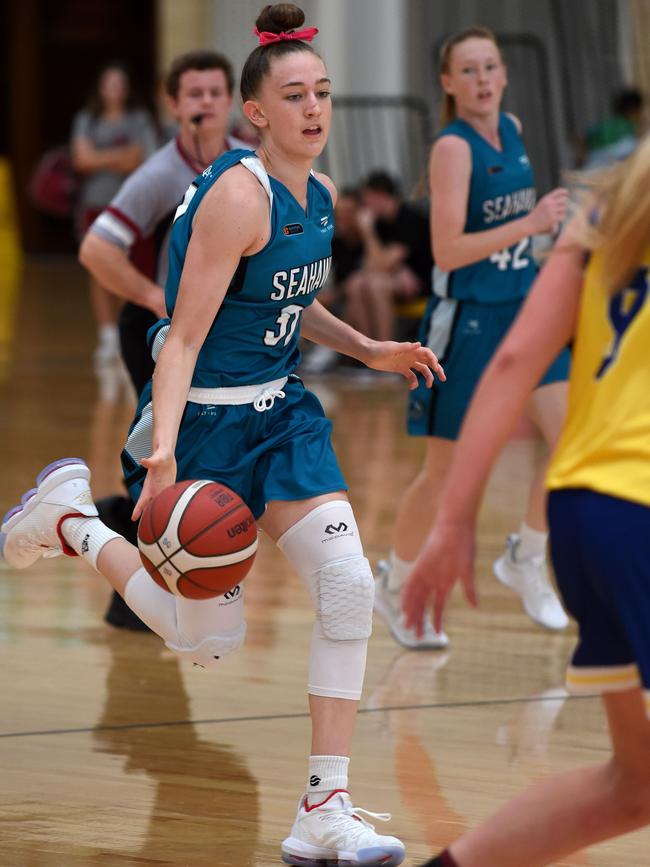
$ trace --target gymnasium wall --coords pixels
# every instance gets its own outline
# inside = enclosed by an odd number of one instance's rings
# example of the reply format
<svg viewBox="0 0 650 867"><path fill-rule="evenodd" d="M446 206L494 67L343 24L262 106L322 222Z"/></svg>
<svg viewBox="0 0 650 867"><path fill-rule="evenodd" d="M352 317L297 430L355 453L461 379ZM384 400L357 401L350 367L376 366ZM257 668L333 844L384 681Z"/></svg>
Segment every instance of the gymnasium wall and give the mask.
<svg viewBox="0 0 650 867"><path fill-rule="evenodd" d="M650 60L646 48L650 39L650 0L445 0L303 0L308 22L322 29L317 44L328 64L337 97L368 97L380 106L366 115L354 106L337 109L337 130L327 151L327 167L339 182L350 183L369 165L382 164L403 176L408 188L424 167L433 126L422 123L422 112L434 120L439 101L434 60L442 38L450 32L477 22L491 26L503 40L511 78L505 106L521 116L542 192L558 181L562 169L573 165L575 136L606 113L612 91L623 82L636 82L650 91ZM8 0L0 6L0 52L6 71L0 91L0 149L8 156L12 171L23 243L28 252L73 251L74 243L70 226L36 214L24 194L31 169L43 150L66 141L72 116L83 102L98 65L113 55L128 58L152 103L157 77L176 53L197 47L216 47L229 55L238 70L255 42L250 30L262 3L256 0L89 0ZM414 97L415 104L396 108L396 99ZM406 135L413 146L403 144Z"/></svg>

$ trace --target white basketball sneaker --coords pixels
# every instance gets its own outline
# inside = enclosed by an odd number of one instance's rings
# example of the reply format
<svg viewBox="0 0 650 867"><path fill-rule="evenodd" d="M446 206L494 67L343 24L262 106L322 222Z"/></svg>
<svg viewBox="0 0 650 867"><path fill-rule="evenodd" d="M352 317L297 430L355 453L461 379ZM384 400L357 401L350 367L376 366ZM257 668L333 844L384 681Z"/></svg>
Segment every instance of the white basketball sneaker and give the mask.
<svg viewBox="0 0 650 867"><path fill-rule="evenodd" d="M291 834L282 842L282 859L287 864L308 867L355 865L380 865L384 867L394 867L402 862L405 856L404 845L395 837L378 835L371 824L364 819L364 815L382 821L390 821L390 814L378 814L354 807L347 790L334 791L324 802L309 807L306 795L301 800Z"/></svg>
<svg viewBox="0 0 650 867"><path fill-rule="evenodd" d="M390 591L388 582L390 571L390 564L382 559L378 564L375 580L375 587L374 608L385 620L394 639L402 646L408 649L446 649L449 644L448 636L443 632L436 632L431 621L430 616L427 612L424 618L422 635L418 637L414 629L406 627L404 614L401 605L401 591Z"/></svg>
<svg viewBox="0 0 650 867"><path fill-rule="evenodd" d="M67 544L60 531L60 527L65 518L79 516L98 516L89 486L90 471L82 459L68 458L54 462L43 469L36 479L36 487L26 492L21 499L21 503L8 511L2 520L0 538L0 556L13 568L22 569L31 565L41 557L54 557L62 554L78 556Z"/></svg>
<svg viewBox="0 0 650 867"><path fill-rule="evenodd" d="M551 584L544 555L520 559L516 558L519 544L518 534L512 534L507 539L505 552L493 563L493 571L499 581L513 590L521 597L525 611L533 621L550 630L562 630L568 626L569 620Z"/></svg>

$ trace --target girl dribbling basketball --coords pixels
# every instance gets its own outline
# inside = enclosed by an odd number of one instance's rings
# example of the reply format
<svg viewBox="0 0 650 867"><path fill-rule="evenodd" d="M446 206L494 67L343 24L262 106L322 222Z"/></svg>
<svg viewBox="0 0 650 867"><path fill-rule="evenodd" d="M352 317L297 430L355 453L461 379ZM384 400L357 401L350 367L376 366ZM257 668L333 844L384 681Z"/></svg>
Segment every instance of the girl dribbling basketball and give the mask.
<svg viewBox="0 0 650 867"><path fill-rule="evenodd" d="M260 527L274 539L306 582L316 610L309 665L309 699L312 722L312 747L306 786L294 825L282 848L286 863L307 865L343 859L366 865L398 865L405 849L397 838L377 834L347 794L349 753L371 629L374 585L329 436L331 426L317 400L292 372L298 361L298 333L379 369L402 373L414 388L418 371L430 385L433 370L444 376L432 351L417 344L371 341L328 313L315 299L329 272L335 191L330 179L310 169L326 143L331 117L330 82L323 61L310 45L315 29L300 30L305 16L293 3L265 7L257 21L258 45L241 72L244 113L261 135L258 151L234 150L219 158L191 185L178 209L170 243L170 265L165 297L172 325L163 324L153 342L157 360L153 385L144 390L123 456L126 480L137 503L134 516L176 479L211 479L234 489L250 507ZM51 465L40 475L37 488L5 521L4 557L15 567L27 566L44 553L80 553L105 576L138 615L180 656L203 667L212 666L244 642L243 598L197 601L172 596L152 581L141 566L138 551L96 519L84 463L71 459Z"/></svg>

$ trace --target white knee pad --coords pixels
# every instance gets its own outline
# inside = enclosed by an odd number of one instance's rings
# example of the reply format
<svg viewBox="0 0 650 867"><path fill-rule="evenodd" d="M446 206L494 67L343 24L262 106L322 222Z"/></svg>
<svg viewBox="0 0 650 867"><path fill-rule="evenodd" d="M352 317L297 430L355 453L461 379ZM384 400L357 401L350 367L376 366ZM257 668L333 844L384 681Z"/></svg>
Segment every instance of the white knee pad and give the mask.
<svg viewBox="0 0 650 867"><path fill-rule="evenodd" d="M239 649L244 643L246 632L246 623L242 622L238 631L228 634L215 635L204 639L198 644L193 646L176 645L169 641L165 641L166 646L180 657L192 663L197 667L206 668L215 664L229 654Z"/></svg>
<svg viewBox="0 0 650 867"><path fill-rule="evenodd" d="M243 588L240 584L224 595L209 600L192 600L172 595L158 586L142 567L135 573L127 583L124 596L127 603L165 642L166 646L184 659L204 668L215 663L236 650L245 642L246 625L243 615Z"/></svg>
<svg viewBox="0 0 650 867"><path fill-rule="evenodd" d="M360 699L365 671L367 642L371 633L374 587L374 582L368 561L364 557L356 523L350 505L345 501L332 501L318 507L287 531L278 541L279 546L306 582L316 611L310 654L308 692L314 695L354 700Z"/></svg>
<svg viewBox="0 0 650 867"><path fill-rule="evenodd" d="M371 635L374 592L374 582L369 563L364 556L356 522L350 504L346 501L332 501L317 507L283 534L277 544L307 583L325 638L341 641L367 639Z"/></svg>

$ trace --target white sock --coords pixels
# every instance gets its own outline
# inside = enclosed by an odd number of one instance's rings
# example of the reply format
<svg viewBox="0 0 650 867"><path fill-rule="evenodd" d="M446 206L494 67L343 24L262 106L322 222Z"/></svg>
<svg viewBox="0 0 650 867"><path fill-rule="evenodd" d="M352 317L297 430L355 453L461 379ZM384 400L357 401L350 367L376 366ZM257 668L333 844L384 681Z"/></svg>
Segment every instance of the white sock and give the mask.
<svg viewBox="0 0 650 867"><path fill-rule="evenodd" d="M519 539L519 544L516 551L516 560L525 560L534 557L544 556L546 552L546 547L549 533L536 530L530 527L524 522L522 522L518 531Z"/></svg>
<svg viewBox="0 0 650 867"><path fill-rule="evenodd" d="M101 345L113 348L118 348L119 344L119 331L117 325L113 324L105 324L98 327L98 341Z"/></svg>
<svg viewBox="0 0 650 867"><path fill-rule="evenodd" d="M61 526L61 533L72 549L86 560L93 568L97 570L97 558L104 545L116 538L123 538L117 533L110 529L97 517L72 517L64 520Z"/></svg>
<svg viewBox="0 0 650 867"><path fill-rule="evenodd" d="M388 578L388 589L392 592L401 592L403 586L408 576L414 567L415 561L408 561L402 560L392 549L389 555L390 570Z"/></svg>
<svg viewBox="0 0 650 867"><path fill-rule="evenodd" d="M349 757L343 756L320 756L310 756L308 778L306 790L309 807L325 801L333 791L341 789L347 790L348 782L348 775Z"/></svg>

